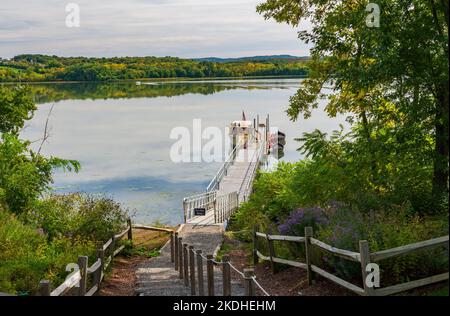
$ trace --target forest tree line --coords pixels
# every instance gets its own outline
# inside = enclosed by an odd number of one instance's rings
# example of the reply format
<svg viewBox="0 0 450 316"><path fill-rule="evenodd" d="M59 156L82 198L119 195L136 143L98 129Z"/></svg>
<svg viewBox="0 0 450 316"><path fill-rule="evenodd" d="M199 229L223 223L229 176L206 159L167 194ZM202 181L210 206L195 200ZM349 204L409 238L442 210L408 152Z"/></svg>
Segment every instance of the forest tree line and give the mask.
<svg viewBox="0 0 450 316"><path fill-rule="evenodd" d="M246 60L222 63L218 62L201 61L171 57L128 57L106 58L65 57L26 54L14 57L8 60L0 58L0 82L13 82L74 81L102 81L170 78L208 78L217 77L221 78L238 77L276 76L306 76L308 72L304 59L298 58L288 59Z"/></svg>

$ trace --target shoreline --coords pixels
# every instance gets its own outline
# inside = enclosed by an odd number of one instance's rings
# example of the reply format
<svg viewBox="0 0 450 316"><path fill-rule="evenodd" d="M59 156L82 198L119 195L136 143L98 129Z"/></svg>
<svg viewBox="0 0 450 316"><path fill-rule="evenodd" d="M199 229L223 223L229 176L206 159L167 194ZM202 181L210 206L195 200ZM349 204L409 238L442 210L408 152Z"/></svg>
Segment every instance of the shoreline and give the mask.
<svg viewBox="0 0 450 316"><path fill-rule="evenodd" d="M47 84L72 84L93 83L97 84L106 83L134 83L139 81L143 83L147 82L158 83L179 83L197 81L216 81L239 80L280 79L305 79L309 76L291 76L287 75L285 76L256 76L234 77L202 77L190 78L184 77L162 78L151 78L135 79L117 80L95 81L16 81L0 82L0 85L9 85L24 84L28 85Z"/></svg>

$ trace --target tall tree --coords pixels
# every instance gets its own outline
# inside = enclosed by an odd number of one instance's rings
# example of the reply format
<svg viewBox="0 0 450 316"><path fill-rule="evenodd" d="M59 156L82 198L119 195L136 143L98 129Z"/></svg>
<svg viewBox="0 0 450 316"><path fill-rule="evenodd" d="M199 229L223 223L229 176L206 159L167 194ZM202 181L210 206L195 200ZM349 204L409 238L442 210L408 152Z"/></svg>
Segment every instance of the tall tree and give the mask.
<svg viewBox="0 0 450 316"><path fill-rule="evenodd" d="M258 6L257 11L266 17L298 27L301 21L310 20L313 29L299 32L299 38L305 42L313 44L310 77L292 99L288 115L295 121L299 115L309 116L312 109L317 107L321 92L325 84L332 84L334 92L329 98L327 110L330 115L341 113L352 113L361 126L370 147L372 139L371 127L377 119L377 108L384 104L392 104L402 113L403 126L420 128L432 137L434 144L434 151L430 157L433 164L432 194L437 204L448 194L449 164L449 130L448 21L449 9L447 0L373 0L380 10L380 27L366 22L372 18L376 18L376 11L368 12L369 1L365 0L269 0Z"/></svg>

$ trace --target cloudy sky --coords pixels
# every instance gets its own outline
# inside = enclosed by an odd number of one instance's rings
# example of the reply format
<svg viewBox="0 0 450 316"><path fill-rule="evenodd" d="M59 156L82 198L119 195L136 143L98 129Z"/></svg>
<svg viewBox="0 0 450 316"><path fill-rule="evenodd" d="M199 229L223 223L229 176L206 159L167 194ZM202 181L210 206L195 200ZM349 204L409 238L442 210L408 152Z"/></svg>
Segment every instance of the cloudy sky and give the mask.
<svg viewBox="0 0 450 316"><path fill-rule="evenodd" d="M188 58L193 57L230 57L277 54L308 55L308 47L297 39L297 29L271 21L265 21L263 17L256 13L256 5L264 0L71 0L0 0L0 57L9 58L17 54L30 53L53 54L63 56L176 56ZM65 23L67 14L65 10L67 3L76 2L80 8L81 23L80 28L67 28ZM301 28L309 27L303 24Z"/></svg>

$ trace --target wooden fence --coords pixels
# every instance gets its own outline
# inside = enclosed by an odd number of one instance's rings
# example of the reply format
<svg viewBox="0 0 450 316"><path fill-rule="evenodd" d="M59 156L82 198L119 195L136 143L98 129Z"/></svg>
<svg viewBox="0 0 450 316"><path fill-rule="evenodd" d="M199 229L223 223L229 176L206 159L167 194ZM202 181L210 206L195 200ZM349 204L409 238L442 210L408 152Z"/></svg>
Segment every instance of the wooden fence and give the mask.
<svg viewBox="0 0 450 316"><path fill-rule="evenodd" d="M317 239L313 238L313 230L310 226L305 229L305 237L271 235L270 232L264 233L258 232L255 227L253 234L253 255L255 265L259 259L271 262L272 271L275 271L275 263L283 264L295 267L304 268L307 272L308 284L311 286L315 273L359 295L370 296L384 296L396 294L420 287L444 281L449 279L449 272L414 281L409 282L384 288L375 289L367 285L366 281L368 274L366 267L371 263L376 263L389 258L393 258L402 255L411 253L415 251L432 248L449 244L449 236L439 238L382 251L371 253L367 241L360 241L359 246L359 253L333 247ZM320 249L335 256L351 261L360 263L362 274L362 281L363 287L358 286L344 280L320 268L312 263L312 253L314 248ZM274 241L284 241L304 244L305 248L305 252L306 262L304 263L278 258L276 257ZM258 251L257 244L257 238L266 239L270 256L265 256Z"/></svg>
<svg viewBox="0 0 450 316"><path fill-rule="evenodd" d="M117 247L118 241L127 236L128 240L133 240L133 228L138 229L156 231L169 233L173 233L173 230L164 228L160 228L136 224L137 225L132 225L130 220L128 220L127 229L119 234L113 236L97 252L98 259L92 266L88 267L88 257L84 256L79 257L78 262L79 270L73 273L67 278L65 282L52 291L50 282L45 280L40 282L38 295L43 296L62 296L69 293L73 296L94 296L100 289L101 282L103 281L105 271L112 263L114 258L124 250L125 244ZM92 276L92 281L88 282L90 276ZM87 288L89 284L91 288Z"/></svg>
<svg viewBox="0 0 450 316"><path fill-rule="evenodd" d="M39 285L38 296L63 296L70 293L73 296L94 296L100 289L100 285L103 280L106 269L112 264L114 257L121 253L124 249L125 245L116 248L118 242L124 237L127 236L128 240L132 240L132 229L131 220L128 220L127 225L127 229L120 233L111 237L97 252L98 260L91 266L88 265L88 256L80 256L78 259L78 270L74 272L60 285L53 290L52 289L51 282L47 280L42 280ZM93 276L91 282L88 282L89 276Z"/></svg>
<svg viewBox="0 0 450 316"><path fill-rule="evenodd" d="M171 239L171 260L174 265L175 270L179 272L179 279L183 281L186 287L190 287L191 295L196 296L228 296L237 295L232 293L232 285L231 271L233 270L242 278L244 287L244 296L256 296L256 288L258 287L265 296L270 296L257 281L253 269L246 269L242 272L237 269L231 262L229 256L225 255L222 257L222 261L216 261L211 254L204 255L202 250L197 250L192 246L183 242L183 238L178 236L178 232L173 232ZM215 266L222 266L222 293L216 293L214 271ZM205 271L206 273L206 283L205 280Z"/></svg>

